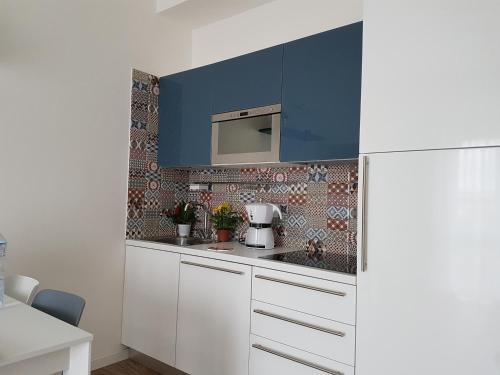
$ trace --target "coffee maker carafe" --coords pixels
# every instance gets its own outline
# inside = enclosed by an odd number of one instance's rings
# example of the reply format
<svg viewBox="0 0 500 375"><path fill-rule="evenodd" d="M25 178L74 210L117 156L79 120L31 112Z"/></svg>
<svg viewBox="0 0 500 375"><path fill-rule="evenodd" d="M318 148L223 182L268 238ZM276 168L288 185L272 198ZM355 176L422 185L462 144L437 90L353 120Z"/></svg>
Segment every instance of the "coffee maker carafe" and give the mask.
<svg viewBox="0 0 500 375"><path fill-rule="evenodd" d="M271 226L273 218L276 214L282 219L282 214L280 209L277 205L268 203L253 203L245 206L247 211L249 222L249 228L246 235L246 246L262 249L274 249L274 238L272 228Z"/></svg>

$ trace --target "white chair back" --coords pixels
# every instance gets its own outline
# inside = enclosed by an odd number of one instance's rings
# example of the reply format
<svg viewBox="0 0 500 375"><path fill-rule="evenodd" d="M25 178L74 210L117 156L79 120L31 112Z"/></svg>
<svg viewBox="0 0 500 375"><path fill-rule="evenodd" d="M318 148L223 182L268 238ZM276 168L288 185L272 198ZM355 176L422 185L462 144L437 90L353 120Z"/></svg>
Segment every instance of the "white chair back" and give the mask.
<svg viewBox="0 0 500 375"><path fill-rule="evenodd" d="M5 294L17 300L26 304L30 305L38 289L39 285L38 280L32 278L27 276L19 275L13 275L5 277Z"/></svg>

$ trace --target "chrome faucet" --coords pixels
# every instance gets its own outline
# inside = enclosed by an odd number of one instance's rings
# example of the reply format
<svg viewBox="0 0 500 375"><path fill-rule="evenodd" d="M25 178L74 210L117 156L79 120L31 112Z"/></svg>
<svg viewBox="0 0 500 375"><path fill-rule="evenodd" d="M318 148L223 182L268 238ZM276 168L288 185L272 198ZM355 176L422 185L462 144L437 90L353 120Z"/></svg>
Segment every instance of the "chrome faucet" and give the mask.
<svg viewBox="0 0 500 375"><path fill-rule="evenodd" d="M185 206L185 210L187 210L189 206L194 207L198 207L202 209L204 214L203 221L203 229L198 231L201 236L202 239L209 239L213 236L209 227L209 222L208 218L209 214L209 209L205 204L197 202L190 202Z"/></svg>

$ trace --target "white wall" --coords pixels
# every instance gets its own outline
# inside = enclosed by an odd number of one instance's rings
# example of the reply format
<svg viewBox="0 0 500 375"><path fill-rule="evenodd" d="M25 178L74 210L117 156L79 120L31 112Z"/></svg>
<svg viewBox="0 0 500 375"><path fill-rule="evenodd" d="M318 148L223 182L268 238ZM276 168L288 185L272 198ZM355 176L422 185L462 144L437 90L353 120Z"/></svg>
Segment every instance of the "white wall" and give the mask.
<svg viewBox="0 0 500 375"><path fill-rule="evenodd" d="M362 0L277 0L272 2L194 30L192 34L192 66L196 67L219 61L279 44L362 20Z"/></svg>
<svg viewBox="0 0 500 375"><path fill-rule="evenodd" d="M156 12L160 12L171 8L182 3L188 1L186 0L156 0Z"/></svg>
<svg viewBox="0 0 500 375"><path fill-rule="evenodd" d="M40 280L42 288L55 288L77 293L88 301L80 327L94 333L93 360L103 359L120 352L126 210L131 69L135 67L151 73L164 74L189 67L191 33L155 14L155 0L1 0L0 8L0 230L8 240L8 271L32 276Z"/></svg>

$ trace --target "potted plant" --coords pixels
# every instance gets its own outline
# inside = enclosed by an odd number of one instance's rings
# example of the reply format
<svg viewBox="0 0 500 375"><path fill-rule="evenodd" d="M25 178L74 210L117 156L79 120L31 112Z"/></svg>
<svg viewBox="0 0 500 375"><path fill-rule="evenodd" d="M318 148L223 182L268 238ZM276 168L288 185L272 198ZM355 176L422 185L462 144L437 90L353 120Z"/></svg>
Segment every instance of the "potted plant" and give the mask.
<svg viewBox="0 0 500 375"><path fill-rule="evenodd" d="M187 202L181 201L172 208L166 211L166 216L172 220L173 223L177 225L177 230L179 237L189 237L191 230L192 224L196 222L195 208Z"/></svg>
<svg viewBox="0 0 500 375"><path fill-rule="evenodd" d="M212 210L212 214L210 216L210 220L217 231L217 237L219 242L228 242L231 238L231 233L242 220L242 219L239 213L232 211L232 207L230 203L224 202Z"/></svg>

